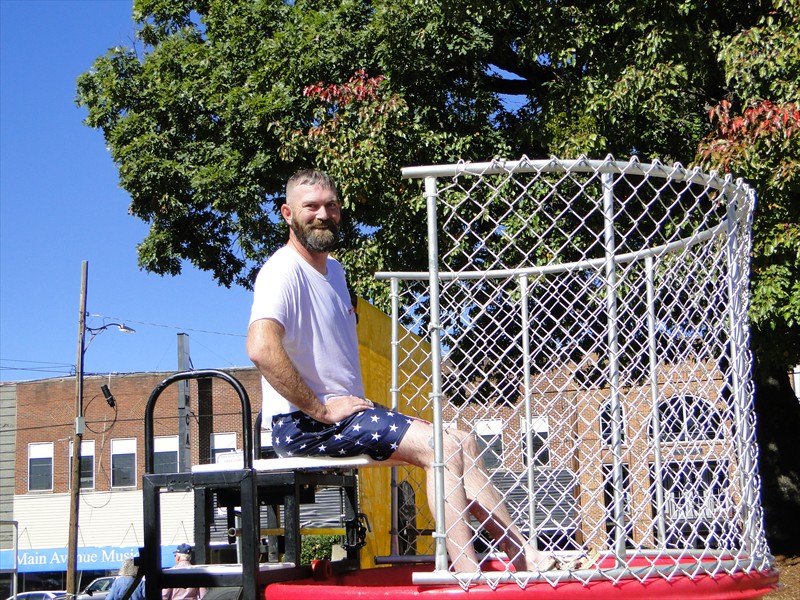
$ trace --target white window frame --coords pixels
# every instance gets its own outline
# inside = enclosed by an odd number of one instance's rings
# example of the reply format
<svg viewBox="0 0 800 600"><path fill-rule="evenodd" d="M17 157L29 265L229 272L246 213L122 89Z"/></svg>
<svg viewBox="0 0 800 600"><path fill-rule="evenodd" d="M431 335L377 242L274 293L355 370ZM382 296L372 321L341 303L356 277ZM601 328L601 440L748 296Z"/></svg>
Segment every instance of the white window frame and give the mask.
<svg viewBox="0 0 800 600"><path fill-rule="evenodd" d="M137 442L136 438L119 438L111 440L111 467L112 475L111 488L130 488L136 486L137 478ZM133 474L132 479L133 483L127 484L114 484L114 465L115 457L129 455L133 454Z"/></svg>
<svg viewBox="0 0 800 600"><path fill-rule="evenodd" d="M95 489L95 483L96 479L95 474L95 467L96 463L95 458L95 440L82 440L80 448L81 464L83 469L84 459L88 457L92 457L92 462L91 485L87 486L81 486L81 489L85 489L90 490ZM71 440L68 446L68 460L67 462L69 467L68 482L69 489L72 489L72 469L73 443Z"/></svg>
<svg viewBox="0 0 800 600"><path fill-rule="evenodd" d="M179 450L178 435L171 435L169 436L158 436L154 437L154 467L158 464L155 459L158 454L163 453L171 452L175 454L176 472L179 458ZM162 471L155 470L155 473L159 473Z"/></svg>
<svg viewBox="0 0 800 600"><path fill-rule="evenodd" d="M475 433L481 446L479 446L486 468L492 471L503 468L504 460L503 421L500 419L480 419L475 424ZM499 448L497 452L494 446L499 443ZM497 464L492 464L496 461Z"/></svg>
<svg viewBox="0 0 800 600"><path fill-rule="evenodd" d="M53 491L53 484L54 474L53 469L54 447L53 442L37 442L28 444L28 477L27 486L29 492L40 492ZM35 489L31 489L31 459L50 459L50 484L49 488Z"/></svg>
<svg viewBox="0 0 800 600"><path fill-rule="evenodd" d="M549 422L547 416L531 415L531 431L540 437L544 434L542 447L547 452L546 456L547 460L541 460L542 453L537 454L540 458L535 457L534 466L548 466L550 462L550 443ZM523 462L527 463L527 450L525 446L527 438L528 428L528 422L524 416L520 416L520 435L522 440L523 456Z"/></svg>
<svg viewBox="0 0 800 600"><path fill-rule="evenodd" d="M212 433L211 446L211 452L214 463L220 462L218 455L231 452L232 453L237 451L237 436L235 432L221 432L219 433Z"/></svg>
<svg viewBox="0 0 800 600"><path fill-rule="evenodd" d="M691 443L712 441L723 438L722 417L712 401L702 396L691 394L678 394L667 397L658 403L658 413L661 441L669 443ZM648 435L653 439L653 422L651 417ZM703 414L696 414L699 409Z"/></svg>

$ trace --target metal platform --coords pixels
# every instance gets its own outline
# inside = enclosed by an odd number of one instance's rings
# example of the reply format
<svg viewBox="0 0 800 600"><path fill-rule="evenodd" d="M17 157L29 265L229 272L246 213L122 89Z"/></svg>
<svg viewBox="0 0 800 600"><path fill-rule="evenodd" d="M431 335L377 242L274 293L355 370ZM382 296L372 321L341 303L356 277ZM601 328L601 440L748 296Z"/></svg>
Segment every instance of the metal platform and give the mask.
<svg viewBox="0 0 800 600"><path fill-rule="evenodd" d="M312 576L311 565L300 565L302 534L300 523L300 505L314 503L316 491L320 487L339 488L345 500L343 514L346 556L342 560L330 561L330 572L337 573L357 569L359 565L358 549L362 543L363 528L358 510L357 479L353 468L376 462L364 457L341 460L254 459L250 401L242 385L228 374L214 369L178 373L166 379L151 393L145 412L145 474L143 478L144 544L140 551L140 564L146 576L146 600L160 600L162 589L174 587L241 587L243 600L256 600L265 584ZM169 386L181 380L220 378L233 386L241 401L243 453L241 462L194 466L193 472L154 474L154 409L159 396ZM190 568L162 568L160 563L161 535L161 495L166 492L192 492L194 497L194 559L197 564ZM237 550L238 564L211 564L210 531L215 507L228 513L229 542ZM266 523L261 523L260 506L268 506ZM283 523L278 522L281 506L283 510Z"/></svg>

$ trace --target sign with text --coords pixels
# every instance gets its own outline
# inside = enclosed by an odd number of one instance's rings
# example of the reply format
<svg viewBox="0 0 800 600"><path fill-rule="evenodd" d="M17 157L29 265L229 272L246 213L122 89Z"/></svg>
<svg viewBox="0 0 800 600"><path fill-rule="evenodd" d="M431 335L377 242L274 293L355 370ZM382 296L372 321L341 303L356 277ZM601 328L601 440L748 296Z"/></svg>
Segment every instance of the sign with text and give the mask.
<svg viewBox="0 0 800 600"><path fill-rule="evenodd" d="M82 547L78 549L77 562L78 570L113 570L118 569L124 560L138 556L139 548L134 546L117 547L108 546L104 547ZM18 573L65 571L67 567L67 547L56 548L18 549L16 565ZM5 571L13 570L14 564L13 550L5 549L0 551L0 570ZM178 545L170 545L161 547L161 563L170 566L174 563L172 554Z"/></svg>

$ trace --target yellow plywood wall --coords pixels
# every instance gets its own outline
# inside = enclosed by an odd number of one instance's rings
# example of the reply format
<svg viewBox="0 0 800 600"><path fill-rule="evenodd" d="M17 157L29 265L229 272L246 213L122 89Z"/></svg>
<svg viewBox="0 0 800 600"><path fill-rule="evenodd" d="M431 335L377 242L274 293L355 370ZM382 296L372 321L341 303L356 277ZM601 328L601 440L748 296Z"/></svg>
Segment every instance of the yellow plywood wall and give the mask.
<svg viewBox="0 0 800 600"><path fill-rule="evenodd" d="M363 300L358 300L358 334L363 376L366 396L375 402L390 407L392 402L391 393L391 318ZM361 509L368 517L372 530L367 536L367 544L361 551L361 562L363 567L375 566L374 557L390 555L391 503L391 467L360 469L359 474L359 484ZM419 344L419 338L413 338L404 332L400 348L401 354L415 353L413 364L425 364L425 371L416 376L411 387L422 391L411 399L411 406L399 406L400 412L406 412L431 420L426 400L430 390L430 370L427 358L430 347L426 344ZM423 486L417 493L415 498L420 516L418 521L431 522ZM424 482L424 472L420 469L409 469L404 467L399 469L403 478L411 471L411 478L418 482ZM418 552L427 554L430 549L425 547L426 538L418 540Z"/></svg>

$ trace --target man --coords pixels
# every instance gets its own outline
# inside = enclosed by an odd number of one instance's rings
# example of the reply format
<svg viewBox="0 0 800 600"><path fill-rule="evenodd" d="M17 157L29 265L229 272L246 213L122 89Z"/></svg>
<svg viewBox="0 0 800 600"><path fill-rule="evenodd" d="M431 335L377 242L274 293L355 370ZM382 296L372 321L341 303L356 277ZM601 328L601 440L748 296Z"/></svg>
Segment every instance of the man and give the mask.
<svg viewBox="0 0 800 600"><path fill-rule="evenodd" d="M205 588L168 588L162 590L162 600L200 600L205 594ZM178 546L174 552L175 562L175 568L185 568L192 566L191 559L192 548L189 544L183 543ZM139 584L144 592L144 580Z"/></svg>
<svg viewBox="0 0 800 600"><path fill-rule="evenodd" d="M272 416L274 449L280 456L307 455L349 456L367 454L378 460L396 459L425 469L429 503L433 511L433 428L428 422L398 414L365 399L356 336L356 316L341 265L328 255L336 244L341 217L341 207L334 182L326 173L310 170L297 173L287 183L285 203L280 212L289 227L289 241L268 260L257 276L247 342L248 355L262 374L264 420ZM471 543L472 529L465 516L470 511L499 543L517 570L537 572L555 567L555 560L530 546L518 530L482 466L474 435L448 428L444 436L447 549L455 572L479 571L479 561Z"/></svg>

